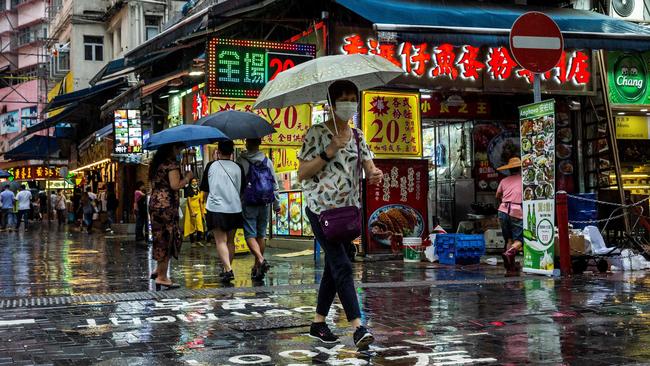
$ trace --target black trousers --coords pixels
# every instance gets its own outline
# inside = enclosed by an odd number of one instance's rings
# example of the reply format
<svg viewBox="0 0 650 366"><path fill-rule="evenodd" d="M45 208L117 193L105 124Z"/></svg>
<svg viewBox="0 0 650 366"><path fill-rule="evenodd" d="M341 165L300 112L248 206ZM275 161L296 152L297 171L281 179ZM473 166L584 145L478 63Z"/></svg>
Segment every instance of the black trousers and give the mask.
<svg viewBox="0 0 650 366"><path fill-rule="evenodd" d="M146 213L140 213L140 211L137 212L136 219L135 233L136 241L146 240L145 231L146 220L147 216Z"/></svg>
<svg viewBox="0 0 650 366"><path fill-rule="evenodd" d="M305 210L309 219L315 236L325 253L325 266L321 281L317 299L317 306L316 310L317 314L327 317L335 296L337 293L343 306L348 322L361 317L360 309L352 275L352 269L351 262L348 255L348 248L351 243L333 243L326 240L316 214L307 209Z"/></svg>

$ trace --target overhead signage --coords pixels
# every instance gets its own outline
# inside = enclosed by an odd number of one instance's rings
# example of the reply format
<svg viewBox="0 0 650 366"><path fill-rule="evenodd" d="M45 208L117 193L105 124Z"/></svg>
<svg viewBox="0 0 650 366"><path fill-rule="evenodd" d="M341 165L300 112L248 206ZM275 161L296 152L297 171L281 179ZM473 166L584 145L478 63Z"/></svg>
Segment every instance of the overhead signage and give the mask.
<svg viewBox="0 0 650 366"><path fill-rule="evenodd" d="M24 167L20 167L10 168L6 171L11 175L9 178L10 181L38 180L51 179L61 179L61 166L28 166Z"/></svg>
<svg viewBox="0 0 650 366"><path fill-rule="evenodd" d="M342 54L371 54L384 57L404 70L404 74L390 83L396 86L417 87L435 90L463 90L501 92L531 91L533 86L533 72L518 65L507 46L495 47L482 47L478 45L468 45L456 46L444 43L436 44L421 42L412 42L407 40L395 43L380 42L369 32L355 28L339 29L337 51ZM558 94L593 94L593 78L591 64L591 50L565 50L561 55L559 62L549 71L541 74L542 91Z"/></svg>
<svg viewBox="0 0 650 366"><path fill-rule="evenodd" d="M362 96L361 110L363 131L369 147L375 154L377 158L406 157L416 158L422 156L420 106L419 93L404 92L363 91Z"/></svg>
<svg viewBox="0 0 650 366"><path fill-rule="evenodd" d="M208 83L207 94L211 97L237 97L256 98L267 82L275 78L277 74L294 66L315 58L316 49L315 45L290 43L212 38L207 45L207 75Z"/></svg>
<svg viewBox="0 0 650 366"><path fill-rule="evenodd" d="M210 101L210 112L215 113L228 110L244 111L257 114L271 124L276 129L276 133L262 138L262 146L267 147L287 147L291 146L298 147L302 146L304 136L311 125L311 106L308 104L297 105L284 108L258 109L253 109L254 99L232 99L212 98Z"/></svg>
<svg viewBox="0 0 650 366"><path fill-rule="evenodd" d="M142 125L139 110L124 109L114 111L114 154L121 154L142 153Z"/></svg>
<svg viewBox="0 0 650 366"><path fill-rule="evenodd" d="M521 172L523 197L522 198L524 259L523 270L526 272L551 275L554 267L555 209L555 115L554 100L548 100L541 102L519 107L520 119L521 153L522 168Z"/></svg>
<svg viewBox="0 0 650 366"><path fill-rule="evenodd" d="M423 118L448 118L469 119L473 118L478 119L488 119L491 115L490 103L486 99L474 98L476 97L454 95L444 98L440 95L435 94L429 98L421 98L420 107L421 105L421 113Z"/></svg>
<svg viewBox="0 0 650 366"><path fill-rule="evenodd" d="M650 52L639 53L611 51L607 53L607 70L609 90L609 96L611 104L618 104L639 105L650 104L650 93L648 89L648 69L647 65L650 64Z"/></svg>
<svg viewBox="0 0 650 366"><path fill-rule="evenodd" d="M549 71L557 65L563 53L564 47L564 43L562 34L558 26L550 17L543 13L533 11L521 15L514 23L511 29L509 40L510 40L510 49L516 62L525 69L535 73L544 73Z"/></svg>
<svg viewBox="0 0 650 366"><path fill-rule="evenodd" d="M624 139L645 140L649 139L650 123L650 118L645 116L617 116L615 120L616 124L616 139Z"/></svg>

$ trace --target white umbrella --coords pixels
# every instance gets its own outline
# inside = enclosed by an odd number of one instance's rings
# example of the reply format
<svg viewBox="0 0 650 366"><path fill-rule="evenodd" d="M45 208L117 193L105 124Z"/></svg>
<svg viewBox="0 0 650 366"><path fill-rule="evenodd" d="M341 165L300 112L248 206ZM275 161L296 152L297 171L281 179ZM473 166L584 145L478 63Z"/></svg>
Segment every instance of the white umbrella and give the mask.
<svg viewBox="0 0 650 366"><path fill-rule="evenodd" d="M264 87L257 99L254 108L258 109L265 108L280 108L300 104L327 100L327 91L330 84L338 80L347 80L353 82L359 90L363 90L384 85L405 72L403 70L384 58L379 56L358 54L352 55L340 55L320 57L298 65L280 73Z"/></svg>

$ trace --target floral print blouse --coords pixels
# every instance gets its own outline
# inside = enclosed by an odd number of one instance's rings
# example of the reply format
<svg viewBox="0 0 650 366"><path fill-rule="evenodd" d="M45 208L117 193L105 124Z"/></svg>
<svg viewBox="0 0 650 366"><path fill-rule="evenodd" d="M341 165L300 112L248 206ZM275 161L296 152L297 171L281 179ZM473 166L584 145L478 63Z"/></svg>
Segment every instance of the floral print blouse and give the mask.
<svg viewBox="0 0 650 366"><path fill-rule="evenodd" d="M358 155L357 146L353 133L351 138L348 142L323 169L311 178L302 182L303 190L309 210L316 214L329 209L355 205L360 208L360 170L358 164ZM311 126L305 136L298 158L307 161L317 158L330 144L333 134L325 124L319 124ZM370 150L361 131L357 128L362 161L372 160L375 156Z"/></svg>

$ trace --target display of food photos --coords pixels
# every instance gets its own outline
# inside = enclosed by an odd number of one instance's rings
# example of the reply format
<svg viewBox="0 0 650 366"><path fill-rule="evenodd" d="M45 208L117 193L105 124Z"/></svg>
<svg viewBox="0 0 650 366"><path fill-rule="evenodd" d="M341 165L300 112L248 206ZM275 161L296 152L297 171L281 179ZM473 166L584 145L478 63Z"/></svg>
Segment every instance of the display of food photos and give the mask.
<svg viewBox="0 0 650 366"><path fill-rule="evenodd" d="M142 153L143 138L141 118L139 110L116 110L114 113L114 132L115 138L114 153L119 154Z"/></svg>

